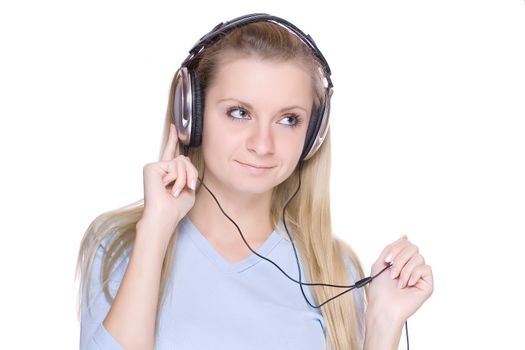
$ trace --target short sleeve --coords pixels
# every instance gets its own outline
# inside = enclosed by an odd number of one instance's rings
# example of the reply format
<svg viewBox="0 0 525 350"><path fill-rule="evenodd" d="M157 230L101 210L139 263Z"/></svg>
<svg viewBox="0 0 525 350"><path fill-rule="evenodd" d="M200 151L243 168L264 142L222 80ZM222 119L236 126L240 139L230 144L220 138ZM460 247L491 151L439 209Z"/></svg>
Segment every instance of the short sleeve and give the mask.
<svg viewBox="0 0 525 350"><path fill-rule="evenodd" d="M102 263L105 251L104 246L100 245L96 252L92 267L92 272L89 281L89 298L85 289L82 291L81 312L80 339L80 350L125 350L108 332L102 323L106 316L111 306L111 304L104 294L101 279L101 271ZM123 274L122 269L117 268L112 278L109 282L109 290L111 295L115 296L120 284ZM117 267L121 265L117 263Z"/></svg>

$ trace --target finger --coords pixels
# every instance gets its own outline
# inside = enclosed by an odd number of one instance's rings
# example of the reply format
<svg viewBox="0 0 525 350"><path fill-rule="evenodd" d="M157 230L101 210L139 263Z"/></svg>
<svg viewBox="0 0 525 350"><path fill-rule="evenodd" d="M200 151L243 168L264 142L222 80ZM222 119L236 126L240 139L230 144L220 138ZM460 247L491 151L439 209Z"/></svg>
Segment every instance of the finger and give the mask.
<svg viewBox="0 0 525 350"><path fill-rule="evenodd" d="M172 189L173 196L177 198L184 187L186 183L186 166L184 161L180 161L175 162L177 163L177 172L178 176Z"/></svg>
<svg viewBox="0 0 525 350"><path fill-rule="evenodd" d="M195 167L191 162L191 160L187 157L183 157L184 160L186 164L187 181L186 184L190 189L195 190L198 176L198 172Z"/></svg>
<svg viewBox="0 0 525 350"><path fill-rule="evenodd" d="M410 286L412 286L425 291L430 295L433 291L433 277L432 270L430 266L425 264L426 265L420 265L416 266L412 272L411 277L410 275L409 283L414 283Z"/></svg>
<svg viewBox="0 0 525 350"><path fill-rule="evenodd" d="M397 278L402 270L405 266L407 262L411 259L411 257L419 253L418 247L411 243L407 241L407 243L402 247L400 251L394 254L392 264L390 276L393 279Z"/></svg>
<svg viewBox="0 0 525 350"><path fill-rule="evenodd" d="M385 266L392 265L394 258L403 247L411 243L408 240L405 234L395 241L387 245L379 256L378 258L372 266L371 273L375 274L382 270Z"/></svg>
<svg viewBox="0 0 525 350"><path fill-rule="evenodd" d="M178 145L178 138L177 131L174 124L170 122L169 131L169 135L163 152L162 159L164 161L168 161L174 159L177 151Z"/></svg>
<svg viewBox="0 0 525 350"><path fill-rule="evenodd" d="M181 155L176 157L177 161L184 161L186 164L186 186L194 190L195 190L196 185L198 177L198 172L188 157ZM169 164L169 170L167 174L163 178L163 182L164 186L166 186L177 178L177 162L170 161Z"/></svg>
<svg viewBox="0 0 525 350"><path fill-rule="evenodd" d="M404 235L395 241L385 247L381 255L380 256L380 260L388 263L392 262L394 257L401 248L408 240L406 235Z"/></svg>
<svg viewBox="0 0 525 350"><path fill-rule="evenodd" d="M416 254L415 256L414 254L402 269L399 275L398 288L403 288L409 284L413 280L410 280L412 274L415 268L418 266L424 265L424 259L422 255L420 254ZM410 286L414 284L415 282L411 284L410 285Z"/></svg>
<svg viewBox="0 0 525 350"><path fill-rule="evenodd" d="M173 160L169 161L165 161L161 162L158 163L164 168L166 173L162 178L163 184L165 187L176 179L178 174L177 167L177 162Z"/></svg>

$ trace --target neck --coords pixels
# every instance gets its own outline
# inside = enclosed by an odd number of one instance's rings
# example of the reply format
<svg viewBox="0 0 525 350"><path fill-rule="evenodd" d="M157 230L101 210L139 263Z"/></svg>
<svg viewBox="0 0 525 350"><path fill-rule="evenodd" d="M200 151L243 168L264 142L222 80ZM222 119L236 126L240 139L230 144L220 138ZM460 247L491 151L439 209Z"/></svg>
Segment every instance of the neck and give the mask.
<svg viewBox="0 0 525 350"><path fill-rule="evenodd" d="M270 214L272 190L260 194L249 194L236 192L224 187L218 182L207 178L204 182L217 199L225 213L238 225L247 241L251 243L260 243L265 241L274 229ZM242 240L235 225L223 214L216 202L208 191L201 184L196 195L196 199L193 208L189 211L188 216L193 223L207 239L226 244L235 244L243 241Z"/></svg>

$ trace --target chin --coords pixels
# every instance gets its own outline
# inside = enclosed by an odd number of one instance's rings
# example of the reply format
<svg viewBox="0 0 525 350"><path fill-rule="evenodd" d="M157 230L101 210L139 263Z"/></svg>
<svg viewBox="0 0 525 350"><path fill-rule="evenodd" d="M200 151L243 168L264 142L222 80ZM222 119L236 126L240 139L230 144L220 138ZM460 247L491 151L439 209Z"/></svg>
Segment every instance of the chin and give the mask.
<svg viewBox="0 0 525 350"><path fill-rule="evenodd" d="M235 191L247 194L259 195L267 193L268 191L272 191L274 187L278 185L273 179L263 179L259 178L257 179L245 177L234 177L238 179L238 180L232 183L230 178L229 184L231 188Z"/></svg>
<svg viewBox="0 0 525 350"><path fill-rule="evenodd" d="M282 181L276 178L276 174L267 174L263 176L251 176L241 171L234 171L230 172L223 172L224 175L219 177L219 181L227 188L234 192L241 194L252 195L262 195L272 191L275 186L279 185Z"/></svg>

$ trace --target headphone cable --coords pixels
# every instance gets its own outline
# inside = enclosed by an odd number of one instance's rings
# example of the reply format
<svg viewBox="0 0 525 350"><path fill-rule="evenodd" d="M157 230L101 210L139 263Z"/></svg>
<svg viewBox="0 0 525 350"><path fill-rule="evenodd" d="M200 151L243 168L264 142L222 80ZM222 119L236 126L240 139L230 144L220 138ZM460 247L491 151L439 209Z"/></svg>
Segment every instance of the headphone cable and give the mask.
<svg viewBox="0 0 525 350"><path fill-rule="evenodd" d="M379 275L393 265L389 262L383 269L376 274L359 280L352 285L338 285L322 283L312 283L302 282L301 275L301 269L296 249L286 224L285 215L285 211L288 205L298 192L301 185L301 180L302 168L304 163L302 160L299 164L299 183L297 188L293 195L288 200L283 208L283 223L288 236L292 245L298 267L299 277L299 281L289 276L281 267L271 260L259 254L253 250L246 240L240 228L237 224L224 210L216 197L199 176L197 177L200 182L213 198L221 211L234 225L237 229L242 239L251 252L275 266L279 270L289 279L299 285L305 301L313 308L319 308L336 298L354 289L363 287L367 284L372 282ZM345 288L346 290L330 298L319 305L314 305L309 301L304 292L303 285L314 286L325 286L337 288ZM407 350L409 350L409 342L407 321L405 321L405 325L407 344Z"/></svg>

